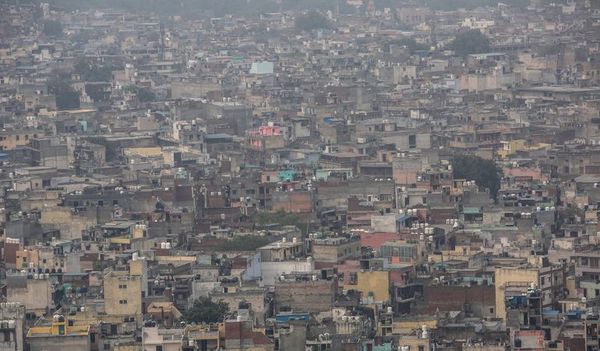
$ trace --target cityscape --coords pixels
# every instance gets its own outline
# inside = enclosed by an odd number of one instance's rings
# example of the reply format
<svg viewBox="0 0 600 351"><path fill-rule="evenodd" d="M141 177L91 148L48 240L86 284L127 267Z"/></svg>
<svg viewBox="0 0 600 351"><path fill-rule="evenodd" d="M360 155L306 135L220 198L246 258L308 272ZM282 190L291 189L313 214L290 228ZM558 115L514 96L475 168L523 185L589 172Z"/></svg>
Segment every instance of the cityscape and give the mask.
<svg viewBox="0 0 600 351"><path fill-rule="evenodd" d="M600 351L600 0L0 0L0 351Z"/></svg>

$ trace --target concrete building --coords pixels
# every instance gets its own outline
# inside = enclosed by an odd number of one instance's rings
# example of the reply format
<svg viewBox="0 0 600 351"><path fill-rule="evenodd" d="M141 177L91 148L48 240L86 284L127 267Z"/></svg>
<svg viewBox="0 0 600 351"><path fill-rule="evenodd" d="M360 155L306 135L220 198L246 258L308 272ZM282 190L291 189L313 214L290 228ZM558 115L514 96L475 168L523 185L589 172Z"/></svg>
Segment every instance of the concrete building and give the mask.
<svg viewBox="0 0 600 351"><path fill-rule="evenodd" d="M361 292L362 301L369 303L373 302L378 303L389 303L391 298L390 293L390 271L360 271L356 273L356 285L348 285L344 288L350 289L354 289Z"/></svg>
<svg viewBox="0 0 600 351"><path fill-rule="evenodd" d="M173 328L175 329L168 329L157 327L144 327L142 330L143 338L143 351L153 351L157 350L170 351L176 351L181 350L182 346L182 341L181 341L184 331L183 329Z"/></svg>
<svg viewBox="0 0 600 351"><path fill-rule="evenodd" d="M321 238L309 240L312 258L317 262L326 263L341 263L349 259L355 259L360 258L361 253L360 244L360 239L357 237L331 237L327 238Z"/></svg>
<svg viewBox="0 0 600 351"><path fill-rule="evenodd" d="M109 315L132 318L136 321L141 321L143 311L142 300L142 275L132 275L127 272L115 271L111 271L104 276L103 286L104 294L104 306L105 312Z"/></svg>
<svg viewBox="0 0 600 351"><path fill-rule="evenodd" d="M0 303L0 323L3 331L2 335L2 339L0 342L0 350L5 351L24 351L25 319L25 306L19 303L9 303Z"/></svg>
<svg viewBox="0 0 600 351"><path fill-rule="evenodd" d="M90 337L90 325L80 325L70 326L66 321L65 317L61 315L55 315L51 324L52 325L31 327L27 333L26 339L30 351L57 351L61 350L70 351L92 351L91 347L92 343Z"/></svg>
<svg viewBox="0 0 600 351"><path fill-rule="evenodd" d="M309 276L304 279L297 280L292 274L291 278L285 278L275 283L275 291L276 311L289 310L296 312L306 312L315 313L328 311L335 298L337 289L337 280L320 280Z"/></svg>
<svg viewBox="0 0 600 351"><path fill-rule="evenodd" d="M282 240L274 243L269 244L258 249L258 253L260 253L260 257L263 262L267 262L271 261L273 262L291 260L303 256L304 252L304 243L294 237L292 241L288 241L285 237Z"/></svg>
<svg viewBox="0 0 600 351"><path fill-rule="evenodd" d="M45 314L47 310L51 310L54 306L52 298L54 292L52 279L45 274L31 273L22 273L14 275L7 275L7 301L10 303L20 303L26 307L27 312L33 313L37 316L41 316Z"/></svg>
<svg viewBox="0 0 600 351"><path fill-rule="evenodd" d="M565 279L565 266L549 266L537 267L533 266L525 267L498 267L495 271L495 283L496 317L506 319L506 308L505 303L507 290L516 285L521 286L521 290L526 290L531 287L535 287L541 290L542 307L555 307L559 299L563 296L566 282Z"/></svg>

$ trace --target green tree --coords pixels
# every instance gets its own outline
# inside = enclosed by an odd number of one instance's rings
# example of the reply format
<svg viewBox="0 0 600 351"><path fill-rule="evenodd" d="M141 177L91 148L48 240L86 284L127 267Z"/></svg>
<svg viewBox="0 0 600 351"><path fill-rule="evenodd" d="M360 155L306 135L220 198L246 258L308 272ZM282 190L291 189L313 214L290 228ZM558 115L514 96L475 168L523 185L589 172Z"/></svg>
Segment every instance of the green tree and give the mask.
<svg viewBox="0 0 600 351"><path fill-rule="evenodd" d="M183 319L190 323L215 323L223 321L225 315L228 311L228 304L221 301L215 303L209 297L200 297L194 301L193 306L183 314Z"/></svg>
<svg viewBox="0 0 600 351"><path fill-rule="evenodd" d="M295 20L295 26L297 30L309 32L313 30L320 29L326 29L330 27L330 25L327 18L321 14L315 11L311 11L305 14L297 16Z"/></svg>
<svg viewBox="0 0 600 351"><path fill-rule="evenodd" d="M134 93L139 101L142 102L151 102L156 100L156 95L149 88L134 86L135 85L131 85L123 88L123 91L129 93Z"/></svg>
<svg viewBox="0 0 600 351"><path fill-rule="evenodd" d="M109 100L110 96L110 92L105 91L103 85L87 84L85 87L85 91L88 96L95 102L105 102Z"/></svg>
<svg viewBox="0 0 600 351"><path fill-rule="evenodd" d="M221 251L253 251L257 249L270 243L271 239L265 236L251 235L243 236L237 236L230 240L225 240L217 246L217 249Z"/></svg>
<svg viewBox="0 0 600 351"><path fill-rule="evenodd" d="M259 212L256 221L257 225L263 225L276 224L282 226L295 226L300 229L302 233L306 233L308 228L307 222L297 215L292 213L285 212L284 210L280 210L276 212Z"/></svg>
<svg viewBox="0 0 600 351"><path fill-rule="evenodd" d="M50 36L55 36L53 37L59 36L63 34L63 27L61 23L57 21L49 20L47 20L43 22L42 26L42 31L45 35Z"/></svg>
<svg viewBox="0 0 600 351"><path fill-rule="evenodd" d="M80 106L80 98L79 93L73 90L69 91L63 91L56 94L55 99L57 109L61 110L78 109Z"/></svg>
<svg viewBox="0 0 600 351"><path fill-rule="evenodd" d="M470 54L488 52L490 49L490 43L488 38L478 30L475 29L459 33L455 38L451 44L451 47L457 54L462 56Z"/></svg>
<svg viewBox="0 0 600 351"><path fill-rule="evenodd" d="M501 181L502 171L492 160L487 160L476 156L466 155L458 155L452 158L453 177L459 179L475 180L480 187L487 188L494 199L496 200Z"/></svg>
<svg viewBox="0 0 600 351"><path fill-rule="evenodd" d="M94 82L107 82L112 80L112 76L113 68L111 65L99 65L91 62L84 58L78 60L75 64L74 68L74 72L80 75L83 81Z"/></svg>
<svg viewBox="0 0 600 351"><path fill-rule="evenodd" d="M155 101L156 97L154 93L149 89L147 88L141 87L137 89L136 94L137 99L141 102L150 102Z"/></svg>
<svg viewBox="0 0 600 351"><path fill-rule="evenodd" d="M80 107L80 100L79 93L73 89L67 76L56 75L49 79L47 84L49 93L54 94L55 98L56 105L58 110L76 109Z"/></svg>
<svg viewBox="0 0 600 351"><path fill-rule="evenodd" d="M70 40L75 43L82 44L88 43L89 41L93 36L93 31L89 30L80 30L78 33L74 34L70 37Z"/></svg>
<svg viewBox="0 0 600 351"><path fill-rule="evenodd" d="M424 44L417 43L415 39L406 37L394 40L389 43L390 45L394 45L403 46L410 50L411 53L422 50L428 50L429 48L430 47Z"/></svg>

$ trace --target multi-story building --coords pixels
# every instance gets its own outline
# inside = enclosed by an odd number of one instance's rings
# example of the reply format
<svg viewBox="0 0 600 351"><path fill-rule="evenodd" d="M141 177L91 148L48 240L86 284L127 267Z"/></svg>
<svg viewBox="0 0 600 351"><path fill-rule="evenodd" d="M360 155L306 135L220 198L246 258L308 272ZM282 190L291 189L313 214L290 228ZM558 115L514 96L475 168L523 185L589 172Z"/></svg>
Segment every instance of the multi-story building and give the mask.
<svg viewBox="0 0 600 351"><path fill-rule="evenodd" d="M346 260L353 259L357 259L361 257L360 241L358 237L329 237L325 238L309 239L309 243L312 257L316 262L325 263L342 263Z"/></svg>
<svg viewBox="0 0 600 351"><path fill-rule="evenodd" d="M143 296L142 289L142 275L133 275L128 272L118 271L111 271L104 276L103 288L104 292L104 306L105 312L109 315L124 317L124 322L131 322L132 320L141 321L143 311L142 300Z"/></svg>
<svg viewBox="0 0 600 351"><path fill-rule="evenodd" d="M24 305L19 303L0 303L0 328L2 331L2 339L0 342L0 351L24 351L24 343L25 325L24 325L26 314Z"/></svg>
<svg viewBox="0 0 600 351"><path fill-rule="evenodd" d="M506 298L513 295L508 294L511 286L518 284L538 288L540 291L542 307L557 307L559 301L564 295L566 283L566 268L562 265L551 265L545 264L541 266L503 267L496 267L495 272L496 306L496 316L506 321Z"/></svg>

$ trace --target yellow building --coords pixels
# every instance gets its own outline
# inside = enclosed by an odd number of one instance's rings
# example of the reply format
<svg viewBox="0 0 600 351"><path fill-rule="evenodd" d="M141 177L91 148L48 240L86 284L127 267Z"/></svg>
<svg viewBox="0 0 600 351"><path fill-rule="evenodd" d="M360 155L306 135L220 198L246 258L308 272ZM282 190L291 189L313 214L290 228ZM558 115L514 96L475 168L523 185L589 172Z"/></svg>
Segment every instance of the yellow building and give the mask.
<svg viewBox="0 0 600 351"><path fill-rule="evenodd" d="M539 280L539 269L535 267L528 268L512 267L498 267L495 271L495 284L496 316L499 318L506 319L505 289L512 284L517 283L523 283L528 286L532 284L537 285Z"/></svg>
<svg viewBox="0 0 600 351"><path fill-rule="evenodd" d="M133 227L132 234L133 238L138 238L136 239L142 238L146 238L147 236L147 226L144 224L137 224Z"/></svg>
<svg viewBox="0 0 600 351"><path fill-rule="evenodd" d="M501 149L497 151L498 156L503 159L508 157L518 152L523 151L523 152L530 151L534 151L542 149L551 146L548 144L539 143L535 144L532 144L527 141L523 139L515 139L517 140L505 141L501 141L502 145Z"/></svg>
<svg viewBox="0 0 600 351"><path fill-rule="evenodd" d="M51 325L45 326L35 326L30 328L27 333L26 338L30 351L82 351L91 350L90 325L79 325L69 326L63 315L54 317Z"/></svg>
<svg viewBox="0 0 600 351"><path fill-rule="evenodd" d="M0 150L4 151L8 150L12 150L20 146L28 145L31 140L43 134L36 130L30 129L32 130L6 130L0 132Z"/></svg>
<svg viewBox="0 0 600 351"><path fill-rule="evenodd" d="M127 148L123 149L123 153L126 157L129 156L137 156L149 158L158 158L162 157L162 151L161 147L135 147L131 148Z"/></svg>
<svg viewBox="0 0 600 351"><path fill-rule="evenodd" d="M104 297L105 313L109 315L113 315L134 317L137 321L141 320L142 314L142 275L132 275L127 272L117 272L113 271L104 276Z"/></svg>
<svg viewBox="0 0 600 351"><path fill-rule="evenodd" d="M357 272L357 282L355 286L348 285L348 287L359 291L362 293L362 298L366 300L372 297L374 302L390 302L390 278L389 271L365 271L363 272Z"/></svg>
<svg viewBox="0 0 600 351"><path fill-rule="evenodd" d="M515 290L515 287L521 287L525 292L528 287L534 286L541 290L542 302L542 307L555 307L564 295L566 287L566 268L558 265L554 266L546 264L534 265L530 265L519 267L498 267L495 271L495 284L496 316L505 320L506 316L505 298L509 288Z"/></svg>
<svg viewBox="0 0 600 351"><path fill-rule="evenodd" d="M422 328L422 326L426 326L429 330L437 328L437 319L432 316L415 316L409 319L397 321L394 321L392 325L392 333L395 335L402 335L411 334L417 329Z"/></svg>

